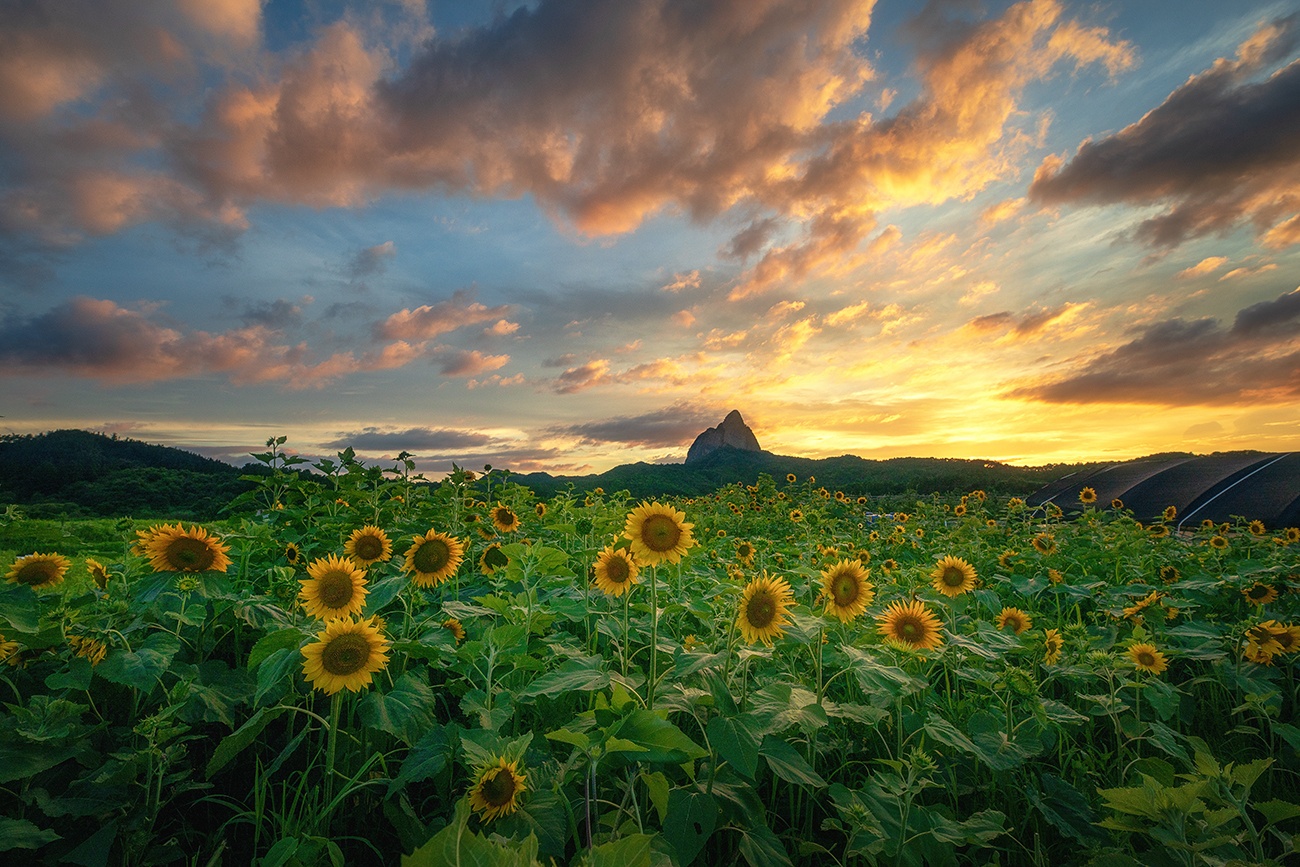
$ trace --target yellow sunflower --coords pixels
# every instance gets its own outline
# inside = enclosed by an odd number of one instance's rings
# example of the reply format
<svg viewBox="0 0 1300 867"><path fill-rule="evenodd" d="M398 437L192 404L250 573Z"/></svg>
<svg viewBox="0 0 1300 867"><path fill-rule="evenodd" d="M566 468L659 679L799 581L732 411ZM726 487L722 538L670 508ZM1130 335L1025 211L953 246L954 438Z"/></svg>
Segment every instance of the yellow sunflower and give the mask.
<svg viewBox="0 0 1300 867"><path fill-rule="evenodd" d="M538 518L542 518L546 515L548 508L546 504L542 502L537 502L534 507L534 511Z"/></svg>
<svg viewBox="0 0 1300 867"><path fill-rule="evenodd" d="M1048 573L1049 581L1054 584L1062 584L1065 578L1064 574L1058 570L1053 568L1049 568Z"/></svg>
<svg viewBox="0 0 1300 867"><path fill-rule="evenodd" d="M869 499L865 496L858 496L855 502L859 505L866 505Z"/></svg>
<svg viewBox="0 0 1300 867"><path fill-rule="evenodd" d="M1055 540L1050 534L1044 533L1039 533L1030 541L1035 550L1044 555L1051 555L1056 549Z"/></svg>
<svg viewBox="0 0 1300 867"><path fill-rule="evenodd" d="M1285 541L1289 544L1300 542L1300 528L1290 527L1285 529L1284 537Z"/></svg>
<svg viewBox="0 0 1300 867"><path fill-rule="evenodd" d="M97 588L101 590L106 590L111 576L106 567L98 561L92 558L87 558L85 563L88 573L94 582Z"/></svg>
<svg viewBox="0 0 1300 867"><path fill-rule="evenodd" d="M521 523L517 514L508 506L498 503L490 512L490 516L493 526L500 532L512 532L519 529Z"/></svg>
<svg viewBox="0 0 1300 867"><path fill-rule="evenodd" d="M1170 565L1164 565L1159 568L1159 576L1163 583L1175 583L1181 579L1181 573L1177 567Z"/></svg>
<svg viewBox="0 0 1300 867"><path fill-rule="evenodd" d="M16 558L6 577L7 582L27 585L34 588L51 587L61 583L71 564L69 559L56 553L47 554L34 553Z"/></svg>
<svg viewBox="0 0 1300 867"><path fill-rule="evenodd" d="M877 616L878 632L884 636L887 642L912 650L925 650L938 648L942 643L939 620L932 610L923 602L919 600L908 602L897 601L888 606L884 613Z"/></svg>
<svg viewBox="0 0 1300 867"><path fill-rule="evenodd" d="M594 565L595 581L596 587L607 596L617 597L627 594L638 580L639 568L630 551L625 548L610 546L601 551Z"/></svg>
<svg viewBox="0 0 1300 867"><path fill-rule="evenodd" d="M1113 498L1111 501L1111 507L1116 510L1121 510L1125 507L1123 501L1119 498Z"/></svg>
<svg viewBox="0 0 1300 867"><path fill-rule="evenodd" d="M1261 536L1266 532L1265 524L1259 520L1251 520L1248 525L1248 530L1252 535Z"/></svg>
<svg viewBox="0 0 1300 867"><path fill-rule="evenodd" d="M204 528L192 526L187 530L180 524L170 527L164 524L161 528L155 528L145 547L145 554L149 559L151 568L156 572L225 572L231 562L227 555L228 548L215 536L209 534Z"/></svg>
<svg viewBox="0 0 1300 867"><path fill-rule="evenodd" d="M510 558L503 552L502 547L499 543L493 543L485 548L479 557L479 569L482 574L490 576L508 565Z"/></svg>
<svg viewBox="0 0 1300 867"><path fill-rule="evenodd" d="M1280 648L1276 652L1285 654L1294 653L1300 650L1300 626L1288 624L1282 624L1274 619L1260 623L1260 628L1268 631L1269 639Z"/></svg>
<svg viewBox="0 0 1300 867"><path fill-rule="evenodd" d="M953 556L946 556L937 562L935 569L930 573L935 589L946 596L954 598L974 589L976 578L976 569L963 559Z"/></svg>
<svg viewBox="0 0 1300 867"><path fill-rule="evenodd" d="M776 637L782 636L787 620L787 611L793 604L793 594L789 585L784 578L770 577L765 573L747 584L743 591L736 622L744 640L750 643L759 642L770 647Z"/></svg>
<svg viewBox="0 0 1300 867"><path fill-rule="evenodd" d="M392 558L392 543L384 530L378 526L369 524L352 531L344 546L344 554L362 567L368 567L378 562L386 562Z"/></svg>
<svg viewBox="0 0 1300 867"><path fill-rule="evenodd" d="M1163 510L1162 516L1165 521L1173 521L1177 515L1177 508L1171 504Z"/></svg>
<svg viewBox="0 0 1300 867"><path fill-rule="evenodd" d="M443 621L442 626L445 629L451 634L457 643L464 640L466 636L465 630L461 621L455 618L449 618Z"/></svg>
<svg viewBox="0 0 1300 867"><path fill-rule="evenodd" d="M999 630L1004 630L1009 627L1018 635L1032 628L1032 620L1031 616L1019 608L1011 607L1004 607L996 619L996 625Z"/></svg>
<svg viewBox="0 0 1300 867"><path fill-rule="evenodd" d="M296 543L290 542L285 545L284 554L284 558L287 563L292 566L296 566L302 559L301 549Z"/></svg>
<svg viewBox="0 0 1300 867"><path fill-rule="evenodd" d="M108 649L105 643L92 637L80 635L72 635L67 638L69 646L76 656L88 659L93 667L97 665L105 658Z"/></svg>
<svg viewBox="0 0 1300 867"><path fill-rule="evenodd" d="M452 576L457 570L463 558L464 548L461 541L431 528L426 534L414 536L412 546L406 551L404 569L412 574L412 582L418 587L427 588L437 586Z"/></svg>
<svg viewBox="0 0 1300 867"><path fill-rule="evenodd" d="M801 522L804 518L802 511L798 509L790 510L789 518L792 522L797 523Z"/></svg>
<svg viewBox="0 0 1300 867"><path fill-rule="evenodd" d="M1229 547L1229 543L1225 536L1219 535L1214 535L1209 541L1210 546L1217 550L1224 550Z"/></svg>
<svg viewBox="0 0 1300 867"><path fill-rule="evenodd" d="M1064 641L1059 630L1055 628L1045 630L1044 636L1044 649L1045 653L1043 661L1044 665L1054 665L1058 663L1064 646Z"/></svg>
<svg viewBox="0 0 1300 867"><path fill-rule="evenodd" d="M20 650L21 646L18 642L7 639L2 632L0 634L0 663L8 663L12 659L16 659Z"/></svg>
<svg viewBox="0 0 1300 867"><path fill-rule="evenodd" d="M388 663L389 642L371 620L357 621L347 617L328 621L316 640L302 647L304 675L313 687L332 695L343 689L357 692L371 684L373 674L383 670Z"/></svg>
<svg viewBox="0 0 1300 867"><path fill-rule="evenodd" d="M1168 536L1170 531L1167 525L1163 524L1158 524L1150 526L1149 530L1149 534L1151 538L1156 539L1164 538Z"/></svg>
<svg viewBox="0 0 1300 867"><path fill-rule="evenodd" d="M736 555L738 560L745 565L751 565L757 553L756 547L751 543L747 541L739 541L736 545Z"/></svg>
<svg viewBox="0 0 1300 867"><path fill-rule="evenodd" d="M1011 549L1005 549L998 557L997 561L1000 567L1006 569L1011 568L1013 559L1018 555L1018 551Z"/></svg>
<svg viewBox="0 0 1300 867"><path fill-rule="evenodd" d="M966 515L967 511L967 506L964 504L957 504L953 509L953 514L957 517L962 517Z"/></svg>
<svg viewBox="0 0 1300 867"><path fill-rule="evenodd" d="M887 574L891 574L899 568L899 565L895 559L891 558L888 558L880 563L880 568Z"/></svg>
<svg viewBox="0 0 1300 867"><path fill-rule="evenodd" d="M1096 490L1091 487L1084 487L1080 492L1078 496L1081 503L1087 505L1094 504L1097 500Z"/></svg>
<svg viewBox="0 0 1300 867"><path fill-rule="evenodd" d="M1139 643L1132 646L1127 650L1136 670L1158 675L1167 669L1167 660L1163 653L1150 644L1144 643Z"/></svg>
<svg viewBox="0 0 1300 867"><path fill-rule="evenodd" d="M826 600L826 613L833 615L845 623L863 614L875 595L873 586L868 579L868 571L856 560L843 560L821 572Z"/></svg>
<svg viewBox="0 0 1300 867"><path fill-rule="evenodd" d="M1246 588L1241 591L1244 597L1253 605L1262 606L1270 603L1277 599L1278 594L1276 590L1273 586L1266 584L1257 582Z"/></svg>
<svg viewBox="0 0 1300 867"><path fill-rule="evenodd" d="M798 477L793 473L788 473L786 477L786 481L792 484L796 482Z"/></svg>
<svg viewBox="0 0 1300 867"><path fill-rule="evenodd" d="M696 543L692 533L693 524L685 521L686 515L669 505L643 502L628 515L623 533L631 542L632 553L638 563L652 566L661 563L678 563L682 557Z"/></svg>
<svg viewBox="0 0 1300 867"><path fill-rule="evenodd" d="M469 794L471 809L482 814L482 820L486 822L514 813L518 806L519 796L527 790L525 774L519 771L517 761L507 762L504 757L498 757L496 761L479 771Z"/></svg>
<svg viewBox="0 0 1300 867"><path fill-rule="evenodd" d="M364 572L353 559L332 555L314 560L307 568L308 578L300 580L301 588L298 598L309 615L321 620L360 615L364 606L367 580Z"/></svg>

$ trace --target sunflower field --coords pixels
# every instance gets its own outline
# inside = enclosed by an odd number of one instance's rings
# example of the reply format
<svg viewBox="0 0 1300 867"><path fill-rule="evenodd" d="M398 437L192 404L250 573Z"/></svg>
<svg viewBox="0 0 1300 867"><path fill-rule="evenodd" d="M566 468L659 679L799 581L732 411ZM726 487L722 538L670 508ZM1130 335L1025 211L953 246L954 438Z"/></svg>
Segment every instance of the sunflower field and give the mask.
<svg viewBox="0 0 1300 867"><path fill-rule="evenodd" d="M1175 513L1147 525L1083 488L1081 517L978 491L915 499L847 495L794 476L726 487L706 498L635 501L620 492L564 493L544 501L490 467L425 483L405 453L389 468L363 464L349 449L300 476L278 437L259 458L271 471L215 525L121 521L92 535L76 522L57 524L37 551L14 548L43 530L11 510L0 525L0 652L0 852L8 863L97 865L571 865L633 867L704 865L1294 865L1300 817L1300 531L1241 520L1177 533Z"/></svg>

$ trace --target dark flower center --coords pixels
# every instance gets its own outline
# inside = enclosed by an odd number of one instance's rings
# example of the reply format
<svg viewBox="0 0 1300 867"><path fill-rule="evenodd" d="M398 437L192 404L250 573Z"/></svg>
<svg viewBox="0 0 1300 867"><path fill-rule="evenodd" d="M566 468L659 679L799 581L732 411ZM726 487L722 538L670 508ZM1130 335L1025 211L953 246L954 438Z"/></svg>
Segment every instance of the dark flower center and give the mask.
<svg viewBox="0 0 1300 867"><path fill-rule="evenodd" d="M383 547L382 540L376 536L371 534L364 534L355 540L354 547L354 551L357 556L366 560L376 560L383 555Z"/></svg>
<svg viewBox="0 0 1300 867"><path fill-rule="evenodd" d="M362 635L355 633L348 633L334 637L328 642L322 652L321 658L323 669L331 675L344 676L355 673L363 669L369 658L371 650L369 641Z"/></svg>
<svg viewBox="0 0 1300 867"><path fill-rule="evenodd" d="M836 603L841 606L846 606L855 602L860 594L860 588L859 583L853 574L846 572L841 572L832 577L831 587Z"/></svg>
<svg viewBox="0 0 1300 867"><path fill-rule="evenodd" d="M671 551L676 547L681 535L681 529L672 517L664 515L654 515L647 518L642 525L641 534L643 543L653 551L660 552Z"/></svg>
<svg viewBox="0 0 1300 867"><path fill-rule="evenodd" d="M942 583L947 586L955 588L963 586L966 581L966 573L958 567L950 566L945 568L941 578Z"/></svg>
<svg viewBox="0 0 1300 867"><path fill-rule="evenodd" d="M417 571L424 573L435 573L447 566L450 560L451 551L446 542L440 539L431 539L424 542L417 550L413 558L413 563Z"/></svg>
<svg viewBox="0 0 1300 867"><path fill-rule="evenodd" d="M505 806L511 802L517 787L513 773L507 768L502 768L484 778L480 786L480 792L485 800L493 807Z"/></svg>
<svg viewBox="0 0 1300 867"><path fill-rule="evenodd" d="M759 591L752 596L746 606L746 618L751 626L758 629L764 629L772 623L776 615L776 604L770 593L766 591Z"/></svg>
<svg viewBox="0 0 1300 867"><path fill-rule="evenodd" d="M190 537L183 537L172 540L167 547L165 557L168 563L177 571L204 571L211 567L214 561L214 555L210 546L203 540Z"/></svg>
<svg viewBox="0 0 1300 867"><path fill-rule="evenodd" d="M352 576L340 570L325 572L318 580L317 589L320 600L328 609L339 609L347 607L354 597L355 589Z"/></svg>
<svg viewBox="0 0 1300 867"><path fill-rule="evenodd" d="M621 556L615 556L607 559L605 566L606 577L611 583L618 584L622 584L628 581L630 576L630 571L627 563Z"/></svg>
<svg viewBox="0 0 1300 867"><path fill-rule="evenodd" d="M40 586L53 581L54 573L52 564L37 562L25 564L20 569L16 578L17 582L33 586Z"/></svg>

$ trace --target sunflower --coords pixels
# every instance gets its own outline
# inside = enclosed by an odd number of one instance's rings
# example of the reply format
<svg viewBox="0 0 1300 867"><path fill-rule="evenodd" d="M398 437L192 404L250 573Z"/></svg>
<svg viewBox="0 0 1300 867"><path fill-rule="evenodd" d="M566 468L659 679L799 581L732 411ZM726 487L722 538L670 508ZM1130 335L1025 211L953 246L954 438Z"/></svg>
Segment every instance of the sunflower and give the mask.
<svg viewBox="0 0 1300 867"><path fill-rule="evenodd" d="M964 504L959 504L953 508L953 514L957 517L962 517L966 515L967 511L967 506Z"/></svg>
<svg viewBox="0 0 1300 867"><path fill-rule="evenodd" d="M1217 550L1224 550L1229 547L1229 543L1225 536L1219 535L1215 535L1209 539L1209 545Z"/></svg>
<svg viewBox="0 0 1300 867"><path fill-rule="evenodd" d="M544 518L547 512L547 505L542 502L537 502L534 507L534 512L538 518Z"/></svg>
<svg viewBox="0 0 1300 867"><path fill-rule="evenodd" d="M1145 597L1137 601L1131 606L1123 608L1123 613L1126 618L1132 618L1138 615L1149 606L1159 602L1160 596L1158 591L1154 590Z"/></svg>
<svg viewBox="0 0 1300 867"><path fill-rule="evenodd" d="M1125 507L1123 501L1119 498L1113 498L1111 501L1111 507L1116 510L1121 510Z"/></svg>
<svg viewBox="0 0 1300 867"><path fill-rule="evenodd" d="M0 663L9 663L11 659L17 659L21 646L18 642L7 639L2 632L0 634Z"/></svg>
<svg viewBox="0 0 1300 867"><path fill-rule="evenodd" d="M412 573L412 582L419 587L435 587L453 575L460 565L464 551L461 541L431 528L427 533L413 537L413 543L406 553L405 558L404 570Z"/></svg>
<svg viewBox="0 0 1300 867"><path fill-rule="evenodd" d="M1012 567L1012 560L1018 555L1018 551L1011 549L1006 549L998 556L997 561L1001 568L1007 569Z"/></svg>
<svg viewBox="0 0 1300 867"><path fill-rule="evenodd" d="M1054 584L1062 584L1065 578L1064 574L1058 570L1053 568L1049 568L1048 573L1049 581Z"/></svg>
<svg viewBox="0 0 1300 867"><path fill-rule="evenodd" d="M1150 644L1144 643L1133 644L1127 651L1136 670L1158 675L1167 669L1167 660L1163 653Z"/></svg>
<svg viewBox="0 0 1300 867"><path fill-rule="evenodd" d="M1276 653L1292 653L1300 651L1300 626L1287 624L1285 625L1275 620L1271 620L1261 623L1257 629L1267 631L1269 640L1279 647Z"/></svg>
<svg viewBox="0 0 1300 867"><path fill-rule="evenodd" d="M1177 516L1177 509L1174 505L1169 505L1162 511L1162 516L1165 521L1173 521Z"/></svg>
<svg viewBox="0 0 1300 867"><path fill-rule="evenodd" d="M1019 511L1023 509L1026 504L1024 499L1019 497L1013 497L1008 500L1007 505L1009 511Z"/></svg>
<svg viewBox="0 0 1300 867"><path fill-rule="evenodd" d="M67 640L69 646L76 656L88 659L93 667L97 665L105 658L108 649L105 643L95 638L79 635L70 635Z"/></svg>
<svg viewBox="0 0 1300 867"><path fill-rule="evenodd" d="M930 573L935 589L946 596L955 598L973 589L976 581L976 569L963 559L952 556L947 556L938 561L935 569Z"/></svg>
<svg viewBox="0 0 1300 867"><path fill-rule="evenodd" d="M512 532L519 529L521 523L517 514L508 506L499 503L490 510L490 516L493 526L500 532Z"/></svg>
<svg viewBox="0 0 1300 867"><path fill-rule="evenodd" d="M916 599L906 603L897 601L888 606L884 613L877 616L878 630L890 644L914 650L937 649L942 643L939 620L924 602Z"/></svg>
<svg viewBox="0 0 1300 867"><path fill-rule="evenodd" d="M1152 539L1158 539L1167 537L1170 531L1167 525L1163 524L1159 524L1153 525L1149 528L1149 534Z"/></svg>
<svg viewBox="0 0 1300 867"><path fill-rule="evenodd" d="M715 534L717 538L726 538L728 534L725 529L719 528Z"/></svg>
<svg viewBox="0 0 1300 867"><path fill-rule="evenodd" d="M1248 525L1248 530L1252 535L1261 536L1266 532L1265 524L1259 520L1251 520Z"/></svg>
<svg viewBox="0 0 1300 867"><path fill-rule="evenodd" d="M308 578L300 580L301 588L298 597L309 616L324 620L360 615L364 606L367 580L364 571L351 559L331 554L327 557L315 559L307 568Z"/></svg>
<svg viewBox="0 0 1300 867"><path fill-rule="evenodd" d="M739 541L736 545L736 557L743 565L751 565L757 553L756 547L751 543L747 541Z"/></svg>
<svg viewBox="0 0 1300 867"><path fill-rule="evenodd" d="M887 558L886 560L882 561L880 565L882 570L887 574L891 574L899 568L899 565L895 559L891 558Z"/></svg>
<svg viewBox="0 0 1300 867"><path fill-rule="evenodd" d="M192 526L187 530L178 522L173 528L164 524L161 528L155 528L153 535L147 542L145 553L154 572L225 572L232 561L226 556L228 549L219 539L198 526Z"/></svg>
<svg viewBox="0 0 1300 867"><path fill-rule="evenodd" d="M1177 567L1170 565L1164 565L1159 568L1159 577L1165 583L1175 583L1181 579L1181 573Z"/></svg>
<svg viewBox="0 0 1300 867"><path fill-rule="evenodd" d="M639 567L628 549L609 546L599 554L594 565L595 583L598 589L607 596L621 596L628 593L638 580Z"/></svg>
<svg viewBox="0 0 1300 867"><path fill-rule="evenodd" d="M466 632L461 621L455 618L448 618L440 625L451 634L457 643L464 640L466 636Z"/></svg>
<svg viewBox="0 0 1300 867"><path fill-rule="evenodd" d="M868 571L856 560L843 560L821 572L826 600L826 613L836 616L840 621L846 623L864 613L867 606L874 598L874 589L868 578Z"/></svg>
<svg viewBox="0 0 1300 867"><path fill-rule="evenodd" d="M509 557L503 552L502 547L499 543L493 543L485 548L479 557L479 569L482 574L490 576L509 564Z"/></svg>
<svg viewBox="0 0 1300 867"><path fill-rule="evenodd" d="M1078 497L1080 502L1085 505L1089 505L1095 503L1097 500L1096 490L1091 487L1084 487L1079 493Z"/></svg>
<svg viewBox="0 0 1300 867"><path fill-rule="evenodd" d="M105 591L111 576L106 567L98 561L92 558L87 558L85 562L86 567L89 574L98 589Z"/></svg>
<svg viewBox="0 0 1300 867"><path fill-rule="evenodd" d="M1056 548L1055 541L1052 535L1045 533L1039 533L1030 541L1035 550L1044 555L1049 555L1055 552Z"/></svg>
<svg viewBox="0 0 1300 867"><path fill-rule="evenodd" d="M1019 608L1011 607L1004 607L996 619L996 626L1000 631L1010 627L1018 636L1032 627L1032 620L1031 616Z"/></svg>
<svg viewBox="0 0 1300 867"><path fill-rule="evenodd" d="M1267 666L1271 666L1274 654L1264 646L1252 643L1248 643L1242 654L1244 659L1255 664Z"/></svg>
<svg viewBox="0 0 1300 867"><path fill-rule="evenodd" d="M1045 630L1044 636L1044 650L1045 652L1043 662L1046 665L1054 665L1059 662L1061 653L1063 649L1064 642L1059 630L1055 628Z"/></svg>
<svg viewBox="0 0 1300 867"><path fill-rule="evenodd" d="M669 505L643 502L628 515L625 523L624 534L631 542L632 553L638 563L652 565L663 563L678 563L682 557L695 543L692 531L693 524L685 521L686 515Z"/></svg>
<svg viewBox="0 0 1300 867"><path fill-rule="evenodd" d="M1270 585L1256 582L1249 587L1245 588L1241 591L1244 597L1253 605L1262 606L1273 602L1278 596L1276 589Z"/></svg>
<svg viewBox="0 0 1300 867"><path fill-rule="evenodd" d="M482 820L486 822L514 813L517 808L519 795L526 791L526 776L517 769L518 761L507 762L504 757L498 757L496 761L481 769L469 793L469 799L472 810L482 814Z"/></svg>
<svg viewBox="0 0 1300 867"><path fill-rule="evenodd" d="M792 522L797 523L801 522L804 516L801 510L795 509L790 511L789 518Z"/></svg>
<svg viewBox="0 0 1300 867"><path fill-rule="evenodd" d="M302 647L304 675L313 687L332 695L343 689L358 692L371 683L373 674L383 670L388 663L389 642L371 620L356 621L349 617L328 621L316 640Z"/></svg>
<svg viewBox="0 0 1300 867"><path fill-rule="evenodd" d="M27 585L34 588L53 587L61 582L70 566L70 559L55 553L47 554L33 553L16 559L6 577L7 582Z"/></svg>
<svg viewBox="0 0 1300 867"><path fill-rule="evenodd" d="M1284 538L1287 544L1292 544L1300 542L1300 528L1290 527L1285 529Z"/></svg>
<svg viewBox="0 0 1300 867"><path fill-rule="evenodd" d="M783 635L787 611L793 604L793 594L789 585L784 578L774 578L765 574L749 582L743 591L736 622L746 642L760 642L770 647L774 639Z"/></svg>
<svg viewBox="0 0 1300 867"><path fill-rule="evenodd" d="M859 505L866 505L868 501L867 496L858 496L855 502Z"/></svg>
<svg viewBox="0 0 1300 867"><path fill-rule="evenodd" d="M285 561L291 566L296 566L302 559L301 549L295 542L290 542L285 545L283 554Z"/></svg>
<svg viewBox="0 0 1300 867"><path fill-rule="evenodd" d="M377 526L369 524L354 530L344 544L344 554L361 567L368 567L378 562L387 562L392 557L392 543L384 530Z"/></svg>

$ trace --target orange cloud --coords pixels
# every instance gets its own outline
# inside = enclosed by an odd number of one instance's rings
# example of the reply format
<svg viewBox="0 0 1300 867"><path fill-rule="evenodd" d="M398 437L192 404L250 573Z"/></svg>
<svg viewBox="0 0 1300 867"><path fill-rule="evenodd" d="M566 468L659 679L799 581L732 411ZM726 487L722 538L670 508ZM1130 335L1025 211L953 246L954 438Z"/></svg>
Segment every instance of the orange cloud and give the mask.
<svg viewBox="0 0 1300 867"><path fill-rule="evenodd" d="M1195 265L1189 267L1179 272L1176 276L1180 279L1187 279L1205 275L1211 273L1219 268L1228 261L1227 257L1219 256L1211 256L1203 259Z"/></svg>
<svg viewBox="0 0 1300 867"><path fill-rule="evenodd" d="M465 326L481 323L501 316L511 311L509 304L490 307L469 300L469 293L461 291L454 294L451 299L431 305L425 305L412 309L407 308L392 314L375 328L376 335L385 339L425 340L445 334Z"/></svg>

